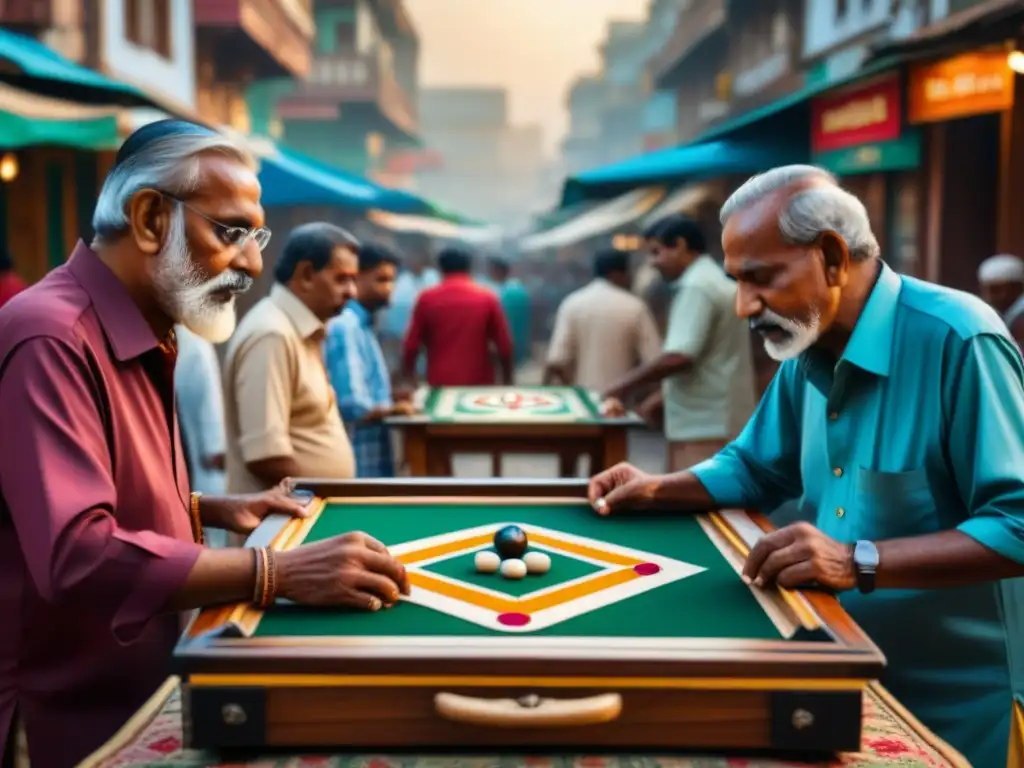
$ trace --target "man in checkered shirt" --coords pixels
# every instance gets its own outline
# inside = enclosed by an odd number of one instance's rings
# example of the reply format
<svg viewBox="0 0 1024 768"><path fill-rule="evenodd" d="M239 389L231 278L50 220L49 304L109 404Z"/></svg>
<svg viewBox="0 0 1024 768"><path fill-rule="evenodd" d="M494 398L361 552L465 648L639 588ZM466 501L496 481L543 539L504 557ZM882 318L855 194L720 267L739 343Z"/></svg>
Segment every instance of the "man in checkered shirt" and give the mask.
<svg viewBox="0 0 1024 768"><path fill-rule="evenodd" d="M411 402L394 402L388 368L373 326L374 313L388 305L394 286L399 264L397 255L382 244L364 243L358 247L359 271L357 279L357 297L347 303L342 313L328 323L325 345L325 359L331 382L335 390L342 419L349 431L356 461L356 475L362 478L395 476L395 463L389 428L382 422L387 416L412 413Z"/></svg>

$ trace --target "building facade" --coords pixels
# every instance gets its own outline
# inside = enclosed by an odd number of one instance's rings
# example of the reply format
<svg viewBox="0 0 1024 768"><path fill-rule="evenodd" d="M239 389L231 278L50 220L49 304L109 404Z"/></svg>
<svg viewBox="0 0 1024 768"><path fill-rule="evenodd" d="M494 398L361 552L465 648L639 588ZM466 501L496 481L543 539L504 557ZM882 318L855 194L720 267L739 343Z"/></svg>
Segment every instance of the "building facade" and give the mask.
<svg viewBox="0 0 1024 768"><path fill-rule="evenodd" d="M507 93L503 88L423 88L420 93L419 110L424 147L431 157L431 162L421 165L416 172L416 191L448 208L459 210L470 218L514 229L522 225L524 213L537 205L537 200L544 195L546 162L542 128L535 125L514 125L510 119Z"/></svg>
<svg viewBox="0 0 1024 768"><path fill-rule="evenodd" d="M255 132L268 135L325 163L370 177L394 172L391 159L419 145L419 122L417 104L419 56L419 39L401 0L317 0L313 6L315 37L308 78L302 81L284 77L265 80L250 87L247 95Z"/></svg>
<svg viewBox="0 0 1024 768"><path fill-rule="evenodd" d="M88 67L111 78L137 86L151 96L154 102L178 114L194 114L196 103L193 3L189 0L17 0L0 4L0 25L41 42L71 61ZM17 226L5 226L4 242L26 278L34 281L65 260L80 237L90 237L92 212L99 187L113 161L114 150L91 151L61 147L38 146L18 150L19 174L15 179L0 186L0 206L8 222L17 222ZM124 122L128 131L131 120Z"/></svg>
<svg viewBox="0 0 1024 768"><path fill-rule="evenodd" d="M598 74L579 78L570 88L567 104L570 116L569 129L561 145L562 163L572 172L628 158L644 151L672 145L676 140L676 97L673 91L653 87L648 71L648 63L665 45L671 35L679 9L687 5L688 0L650 0L647 17L643 22L614 21L609 24L607 35L600 48L601 68Z"/></svg>

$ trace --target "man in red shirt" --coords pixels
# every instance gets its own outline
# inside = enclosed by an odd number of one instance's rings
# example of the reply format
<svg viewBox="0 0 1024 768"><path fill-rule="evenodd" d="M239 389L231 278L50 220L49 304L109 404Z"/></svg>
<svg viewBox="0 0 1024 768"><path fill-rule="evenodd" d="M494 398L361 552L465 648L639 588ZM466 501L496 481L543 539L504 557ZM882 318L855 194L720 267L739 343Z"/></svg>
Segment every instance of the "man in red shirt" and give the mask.
<svg viewBox="0 0 1024 768"><path fill-rule="evenodd" d="M471 276L472 256L462 248L450 247L443 250L438 257L438 267L444 278L440 284L424 290L417 300L403 347L403 375L410 382L416 381L416 362L422 348L427 352L427 382L431 387L448 386L482 386L496 384L494 354L496 350L501 384L511 384L513 376L513 347L507 321L499 299L494 292L474 282Z"/></svg>
<svg viewBox="0 0 1024 768"><path fill-rule="evenodd" d="M26 288L25 284L13 269L13 265L8 254L4 250L0 249L0 308L8 301Z"/></svg>

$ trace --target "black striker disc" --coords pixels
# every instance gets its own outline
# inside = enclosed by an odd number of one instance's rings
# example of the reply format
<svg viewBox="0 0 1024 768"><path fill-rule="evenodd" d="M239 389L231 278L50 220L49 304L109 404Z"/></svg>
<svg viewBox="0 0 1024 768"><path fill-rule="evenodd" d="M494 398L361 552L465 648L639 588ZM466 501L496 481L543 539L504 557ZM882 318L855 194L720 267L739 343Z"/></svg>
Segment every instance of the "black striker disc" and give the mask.
<svg viewBox="0 0 1024 768"><path fill-rule="evenodd" d="M528 543L526 533L518 526L510 525L502 528L494 536L494 547L502 559L521 559L527 550Z"/></svg>

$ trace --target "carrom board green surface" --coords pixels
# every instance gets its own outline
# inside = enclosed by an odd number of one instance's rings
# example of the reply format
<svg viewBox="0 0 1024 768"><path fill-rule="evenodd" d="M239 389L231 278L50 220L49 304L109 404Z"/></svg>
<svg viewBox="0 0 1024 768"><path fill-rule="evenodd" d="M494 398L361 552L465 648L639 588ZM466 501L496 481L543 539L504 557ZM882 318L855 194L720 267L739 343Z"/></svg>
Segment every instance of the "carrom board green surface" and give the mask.
<svg viewBox="0 0 1024 768"><path fill-rule="evenodd" d="M533 422L586 423L602 420L599 407L592 395L582 387L556 386L496 386L492 387L439 387L429 391L422 411L434 422L447 423L510 421Z"/></svg>
<svg viewBox="0 0 1024 768"><path fill-rule="evenodd" d="M529 634L570 637L782 639L780 629L696 519L692 516L609 518L598 517L584 504L501 504L430 502L361 503L355 500L332 504L329 499L304 541L310 543L353 530L363 530L394 550L410 542L449 535L463 529L491 530L509 523L562 533L679 561L696 572L630 597L583 612ZM254 632L255 636L496 636L504 632L436 609L403 600L393 607L373 613L311 608L287 604L268 609ZM512 597L558 587L559 583L588 576L595 566L587 562L568 563L564 554L552 557L552 569L545 575L530 575L519 581L506 580L499 574L479 574L472 571L472 553L463 552L425 564L420 568ZM491 548L489 541L476 549Z"/></svg>

